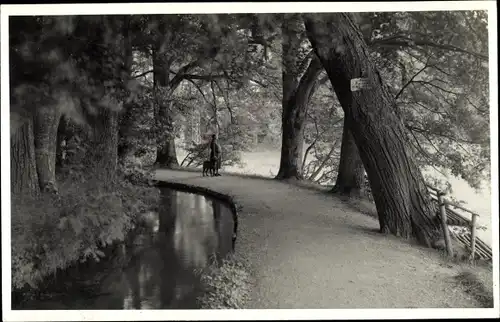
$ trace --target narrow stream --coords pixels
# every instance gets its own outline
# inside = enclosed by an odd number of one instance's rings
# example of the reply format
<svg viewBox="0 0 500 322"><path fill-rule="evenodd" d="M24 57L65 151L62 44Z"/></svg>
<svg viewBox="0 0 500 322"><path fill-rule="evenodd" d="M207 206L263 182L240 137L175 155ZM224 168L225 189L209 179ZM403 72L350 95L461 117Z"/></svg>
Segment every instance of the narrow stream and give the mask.
<svg viewBox="0 0 500 322"><path fill-rule="evenodd" d="M233 232L234 224L233 213L229 205L202 195L187 193L161 187L161 213L149 213L142 215L142 225L136 229L129 240L118 247L120 260L107 259L83 269L57 285L70 283L72 287L45 292L42 298L15 304L12 309L55 309L68 310L129 309L198 309L196 298L201 293L201 285L194 269L205 267L214 256L220 259L227 255L233 248Z"/></svg>

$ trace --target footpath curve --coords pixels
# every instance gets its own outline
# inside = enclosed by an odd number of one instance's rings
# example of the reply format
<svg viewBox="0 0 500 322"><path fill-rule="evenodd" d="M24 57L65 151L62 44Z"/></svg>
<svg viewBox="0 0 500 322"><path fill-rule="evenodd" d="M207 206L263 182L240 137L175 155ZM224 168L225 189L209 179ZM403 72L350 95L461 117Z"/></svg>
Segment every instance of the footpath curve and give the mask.
<svg viewBox="0 0 500 322"><path fill-rule="evenodd" d="M409 243L391 236L382 236L377 232L378 221L353 210L336 198L326 194L319 189L307 189L293 184L264 179L246 178L224 174L220 177L202 177L201 172L159 169L155 174L157 180L207 189L232 197L241 209L238 213L238 237L235 251L242 254L250 261L256 282L251 301L244 308L255 309L306 309L375 308L469 308L481 307L472 297L454 285L453 278L459 271L452 265L448 265L438 253Z"/></svg>

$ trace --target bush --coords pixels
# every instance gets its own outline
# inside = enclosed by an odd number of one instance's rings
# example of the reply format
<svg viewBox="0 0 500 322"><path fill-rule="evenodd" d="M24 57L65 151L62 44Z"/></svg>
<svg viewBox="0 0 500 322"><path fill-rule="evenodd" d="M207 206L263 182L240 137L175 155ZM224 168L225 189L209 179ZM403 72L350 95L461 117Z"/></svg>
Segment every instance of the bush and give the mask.
<svg viewBox="0 0 500 322"><path fill-rule="evenodd" d="M199 272L202 285L204 289L203 295L197 299L202 309L241 309L250 298L251 284L251 277L249 271L249 265L246 260L233 254L231 254L219 264L216 261L203 270Z"/></svg>
<svg viewBox="0 0 500 322"><path fill-rule="evenodd" d="M70 176L66 171L66 176L58 179L60 195L45 194L37 198L22 196L12 196L12 286L19 289L29 285L32 289L45 277L78 261L84 262L90 258L99 261L104 255L101 249L117 241L123 241L127 231L131 229L136 215L149 209L159 201L159 192L156 188L134 185L121 177L114 182L104 182L91 174L76 173L72 172Z"/></svg>
<svg viewBox="0 0 500 322"><path fill-rule="evenodd" d="M155 181L154 178L154 168L150 167L146 169L141 163L136 162L132 162L128 160L120 163L118 172L120 176L131 183L136 185L147 186L153 186Z"/></svg>

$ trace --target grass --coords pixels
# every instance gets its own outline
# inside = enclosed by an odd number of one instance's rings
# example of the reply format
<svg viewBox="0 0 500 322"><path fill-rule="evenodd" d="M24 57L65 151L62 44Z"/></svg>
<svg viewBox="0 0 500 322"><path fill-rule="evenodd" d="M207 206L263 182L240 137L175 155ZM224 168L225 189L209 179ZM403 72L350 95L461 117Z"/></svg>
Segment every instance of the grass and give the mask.
<svg viewBox="0 0 500 322"><path fill-rule="evenodd" d="M201 309L242 309L250 298L252 286L252 278L250 272L250 266L247 260L241 255L232 253L219 263L214 261L205 268L196 272L200 277L203 289L202 295L197 299Z"/></svg>
<svg viewBox="0 0 500 322"><path fill-rule="evenodd" d="M469 294L484 308L493 308L494 304L493 293L493 287L492 272L487 270L479 270L476 268L468 268L463 268L459 274L455 276L455 281L465 292Z"/></svg>

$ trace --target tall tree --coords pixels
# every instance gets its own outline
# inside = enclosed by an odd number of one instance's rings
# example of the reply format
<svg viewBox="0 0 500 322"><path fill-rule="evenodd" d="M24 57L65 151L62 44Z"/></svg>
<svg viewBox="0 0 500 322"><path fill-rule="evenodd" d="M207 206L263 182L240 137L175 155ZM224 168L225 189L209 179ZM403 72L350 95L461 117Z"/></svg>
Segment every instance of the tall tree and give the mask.
<svg viewBox="0 0 500 322"><path fill-rule="evenodd" d="M400 114L410 134L411 147L416 151L415 160L420 167L426 169L432 167L434 171L449 171L452 175L461 177L473 187L478 187L483 180L489 178L489 114L487 106L489 105L487 18L485 11L428 11L421 12L371 13L357 15L357 20L362 27L364 37L371 49L371 55L387 83L390 92L395 98Z"/></svg>
<svg viewBox="0 0 500 322"><path fill-rule="evenodd" d="M27 83L31 77L35 83L41 79L41 75L44 71L40 68L36 68L37 65L33 62L33 57L20 50L23 45L31 45L37 40L32 38L39 26L35 19L30 19L24 22L25 33L21 28L17 34L10 33L9 37L10 75L10 132L11 142L10 146L11 158L11 190L13 195L28 195L37 196L40 191L36 164L34 140L33 127L33 110L29 107L40 102L25 94L36 90L36 86ZM21 25L19 20L10 18L8 27L12 30ZM22 69L21 66L32 67L27 70Z"/></svg>
<svg viewBox="0 0 500 322"><path fill-rule="evenodd" d="M347 13L336 13L334 14L305 14L305 26L310 40L328 75L344 111L369 179L378 214L381 232L389 233L407 238L414 237L423 245L430 246L441 236L439 227L434 219L436 212L435 206L431 203L422 175L414 162L403 123L396 114L394 100L385 87L378 71L368 54L368 48L358 28ZM351 90L351 80L364 77L369 83L371 89Z"/></svg>
<svg viewBox="0 0 500 322"><path fill-rule="evenodd" d="M304 124L307 111L307 105L317 79L322 69L320 61L304 44L305 39L304 35L303 22L299 14L285 14L282 23L282 54L283 64L282 77L283 81L282 116L282 141L280 167L276 179L302 178L301 169L302 151Z"/></svg>
<svg viewBox="0 0 500 322"><path fill-rule="evenodd" d="M415 152L414 158L418 166L425 171L425 179L443 188L441 180L436 180L436 173L446 171L465 180L473 187L477 187L489 177L489 157L488 110L483 107L488 105L487 56L487 45L486 18L483 11L448 11L446 12L380 12L357 14L355 19L360 24L364 39L369 45L369 54L378 68L397 104L398 110L410 135L411 146ZM356 162L341 162L346 154L342 154L340 163L347 166L350 172L355 173ZM336 186L339 184L338 180L345 177L338 174Z"/></svg>
<svg viewBox="0 0 500 322"><path fill-rule="evenodd" d="M81 44L80 50L85 56L76 63L80 69L86 68L86 74L95 88L89 99L83 101L89 111L95 110L89 117L92 127L92 133L91 137L93 148L89 150L89 156L99 175L113 179L116 174L118 155L118 114L121 110L127 94L125 88L131 76L126 69L126 59L125 54L130 51L125 48L124 34L125 30L125 16L98 16L81 18L77 22L74 33L75 37L85 37L86 41Z"/></svg>
<svg viewBox="0 0 500 322"><path fill-rule="evenodd" d="M128 99L125 87L129 86L123 67L123 38L119 29L122 23L121 17L86 16L82 17L62 17L18 17L10 20L19 32L11 37L12 80L11 85L13 102L12 106L16 113L33 119L34 141L37 170L41 188L56 191L55 172L58 122L63 114L74 120L82 121L93 128L93 142L97 144L89 153L89 157L99 159L99 165L95 167L103 173L113 175L116 168L116 134L117 114L123 102Z"/></svg>
<svg viewBox="0 0 500 322"><path fill-rule="evenodd" d="M34 141L33 134L33 120L29 117L20 122L21 125L13 132L11 130L11 145L10 149L11 157L11 193L14 195L26 195L37 196L40 191L36 167Z"/></svg>
<svg viewBox="0 0 500 322"><path fill-rule="evenodd" d="M55 140L57 133L57 125L61 112L55 101L50 99L50 90L46 81L53 69L53 64L47 55L49 53L56 54L57 50L55 39L60 35L56 20L38 17L24 17L10 20L11 28L19 30L19 34L10 36L11 68L11 84L13 103L13 113L19 116L24 115L20 119L22 126L19 135L25 137L19 140L30 142L32 137L34 144L34 152L37 176L39 184L43 191L57 191L55 176ZM37 108L29 107L27 94L33 98L33 94L39 96L32 101ZM39 56L34 54L35 47L41 47L41 52ZM27 148L25 157L31 157L31 148ZM40 60L45 60L45 64L40 64ZM26 164L31 164L30 160L26 160ZM15 151L20 151L18 146ZM25 51L21 51L24 45ZM31 171L26 172L31 175Z"/></svg>
<svg viewBox="0 0 500 322"><path fill-rule="evenodd" d="M142 22L146 37L137 38L135 43L152 56L154 81L154 96L158 145L156 163L168 167L177 166L178 162L175 148L174 115L173 103L174 99L174 93L184 79L199 79L210 80L210 75L199 75L195 71L203 70L205 65L214 61L220 51L222 39L228 30L217 23L218 16L214 15L201 16L189 15L169 15L167 16L145 16Z"/></svg>

